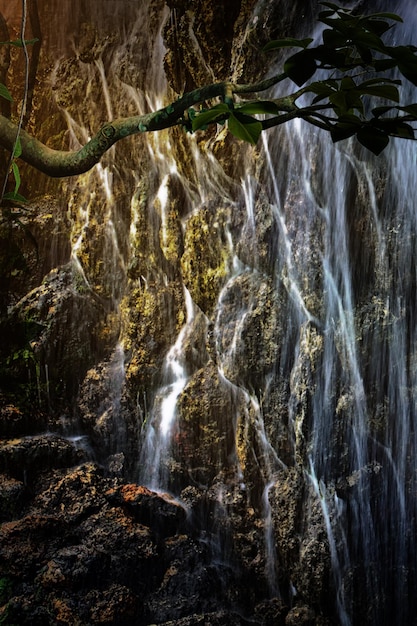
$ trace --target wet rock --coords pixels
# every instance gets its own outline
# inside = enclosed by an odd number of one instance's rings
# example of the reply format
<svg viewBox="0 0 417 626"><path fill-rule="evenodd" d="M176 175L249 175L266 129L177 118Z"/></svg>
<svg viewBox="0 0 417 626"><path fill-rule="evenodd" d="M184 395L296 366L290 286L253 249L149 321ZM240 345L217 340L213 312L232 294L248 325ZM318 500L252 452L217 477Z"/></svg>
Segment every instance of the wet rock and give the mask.
<svg viewBox="0 0 417 626"><path fill-rule="evenodd" d="M212 131L193 143L201 148L200 166L180 129L160 135L147 149L143 136L114 148L95 171L64 187L73 199L69 208L81 271L69 267L53 270L52 252L42 251L42 269L34 270L34 252L28 239L25 261L30 267L29 295L15 276L11 325L2 327L1 359L8 364L7 381L27 382L28 398L46 405L62 402L68 420L75 397L79 420L105 470L92 463L66 469L87 456L64 438L28 438L0 447L1 467L16 477L4 477L0 494L7 523L2 525L0 575L13 576L0 621L12 624L89 624L258 624L283 626L287 604L268 598L278 577L285 598L293 602L292 585L296 587L299 605L288 613L286 624L310 624L311 610L329 588L329 553L318 498L310 490L303 475L310 436L309 407L314 391L314 373L320 369L324 336L308 325L302 329L299 358L294 365L281 346L298 347L298 330L285 327L290 311L284 288L291 292L291 276L270 277L282 259L276 215L259 188L254 189L255 215L251 224L236 188L241 186L247 154L234 139ZM49 113L54 100L87 132L97 129L108 113L103 94L118 116L136 113L150 104L143 94L153 93L160 42L153 45L165 4L160 0L149 3L151 16L142 36L132 26L138 16L124 3L112 3L111 14L96 18L112 25L107 35L89 17L88 2L73 10L75 56L65 43L67 59L57 66L54 90L37 125L53 147L67 147L66 123ZM294 2L284 10L275 0L216 2L168 0L169 13L164 33L168 49L164 63L175 91L220 79L252 80L264 75L267 58L260 50L267 39L294 35L293 20L301 25L311 11L306 2ZM140 429L163 376L163 362L186 319L183 280L200 310L184 345L189 382L178 401L178 428L173 441L172 481L192 511L193 526L187 524L185 510L170 498L121 479L129 470L131 481L138 454ZM307 308L317 315L321 313L321 221L313 222L318 237L309 242L305 236L311 216L293 188L285 203L295 263ZM269 572L265 547L266 521L262 497L271 473L254 407L256 401L267 419L267 435L274 450L283 451L289 468L275 475L270 497L279 565ZM41 418L9 402L1 421L5 437L37 434L45 424ZM217 180L221 196L239 198L235 204L204 188L205 204L191 214L192 202L213 153L226 170ZM252 268L225 286L232 269L230 233L241 262ZM180 175L166 172L159 145L169 141ZM125 370L121 376L113 367L120 326ZM62 218L55 239L62 244L62 264L69 250ZM43 239L55 223L45 209L39 226ZM352 248L358 233L364 241L371 231L359 223L350 234ZM297 431L297 468L293 470L293 415ZM18 255L9 269L23 276L23 261ZM110 200L102 193L112 176ZM113 302L121 300L122 324ZM311 256L310 272L300 271ZM22 482L30 473L30 491ZM233 384L222 378L220 366ZM13 498L17 507L5 510ZM349 416L340 409L338 420ZM150 168L150 154L158 156ZM51 269L42 286L40 279Z"/></svg>
<svg viewBox="0 0 417 626"><path fill-rule="evenodd" d="M44 196L23 209L19 207L12 207L6 212L0 226L0 313L5 312L7 308L15 304L28 292L41 284L43 278L55 267L66 264L70 258L70 226L67 214L60 199L49 196Z"/></svg>
<svg viewBox="0 0 417 626"><path fill-rule="evenodd" d="M236 251L241 261L246 265L268 276L272 276L277 264L279 261L279 231L276 212L272 204L269 202L261 188L256 187L252 192L256 200L253 200L254 204L253 215L248 218L239 230L239 235L236 242Z"/></svg>
<svg viewBox="0 0 417 626"><path fill-rule="evenodd" d="M202 368L207 364L210 358L209 331L210 326L208 318L198 308L194 307L194 318L185 334L183 344L183 351L187 369L190 373Z"/></svg>
<svg viewBox="0 0 417 626"><path fill-rule="evenodd" d="M26 498L26 489L24 485L21 481L9 477L5 475L0 475L0 522L9 521L19 516L23 508Z"/></svg>
<svg viewBox="0 0 417 626"><path fill-rule="evenodd" d="M5 439L38 433L46 430L47 423L48 419L46 414L34 407L25 406L18 394L11 398L0 393L0 437ZM21 406L16 406L13 401L21 403Z"/></svg>
<svg viewBox="0 0 417 626"><path fill-rule="evenodd" d="M248 626L251 624L257 624L251 619L246 619L237 613L225 611L217 611L203 614L194 614L190 616L161 623L161 626L207 626L208 623L211 626Z"/></svg>
<svg viewBox="0 0 417 626"><path fill-rule="evenodd" d="M126 371L127 385L132 395L135 399L145 393L152 393L157 384L161 382L161 375L164 358L169 348L173 344L181 326L184 321L183 298L182 288L178 285L166 284L162 276L155 282L143 283L131 290L130 294L122 304L124 319L124 345L126 352L131 355L126 364Z"/></svg>
<svg viewBox="0 0 417 626"><path fill-rule="evenodd" d="M88 586L101 587L117 582L130 587L138 594L143 593L151 588L159 572L159 557L158 550L149 528L137 523L130 515L126 515L121 508L111 507L104 507L97 512L91 515L77 527L76 535L79 539L81 551L80 556L85 568L81 575L81 579L77 579L82 587ZM74 555L69 554L69 560L72 565ZM79 575L71 568L72 575ZM83 559L83 553L88 557Z"/></svg>
<svg viewBox="0 0 417 626"><path fill-rule="evenodd" d="M141 614L141 599L128 588L119 584L114 584L102 592L96 591L91 591L86 598L86 603L91 606L89 613L92 624L116 625L121 624L131 625L138 624Z"/></svg>
<svg viewBox="0 0 417 626"><path fill-rule="evenodd" d="M88 462L70 470L54 474L50 478L50 484L43 488L36 497L34 502L35 508L42 510L51 510L66 519L74 523L100 510L106 505L105 491L113 484L108 480L104 479L103 471L96 463Z"/></svg>
<svg viewBox="0 0 417 626"><path fill-rule="evenodd" d="M137 409L129 400L128 392L125 379L125 353L119 344L112 355L107 359L88 371L80 387L77 402L77 413L79 420L80 428L88 437L92 447L96 452L96 460L106 466L109 472L115 475L126 476L134 471L136 466L135 459L139 444L141 422L140 415Z"/></svg>
<svg viewBox="0 0 417 626"><path fill-rule="evenodd" d="M114 502L126 509L134 518L138 522L151 528L153 533L159 538L165 538L173 535L179 532L184 525L187 517L187 511L179 502L167 493L157 493L144 487L133 484L126 484L107 492L106 496L110 502Z"/></svg>
<svg viewBox="0 0 417 626"><path fill-rule="evenodd" d="M194 374L179 397L177 408L178 412L178 430L174 440L174 455L181 459L186 460L186 470L193 481L208 485L221 468L225 466L234 448L234 425L233 420L234 392L231 386L220 377L218 370L214 363L210 361L207 366ZM195 398L199 399L197 404Z"/></svg>
<svg viewBox="0 0 417 626"><path fill-rule="evenodd" d="M312 399L317 386L316 373L320 368L323 361L324 339L322 332L317 329L314 324L307 322L300 329L300 349L292 370L290 380L291 396L290 401L294 424L295 438L295 458L297 463L302 465L307 457L306 447L311 435L312 423Z"/></svg>
<svg viewBox="0 0 417 626"><path fill-rule="evenodd" d="M140 619L142 603L138 599L158 584L160 577L160 565L159 550L149 528L140 523L121 505L110 504L107 493L112 484L93 463L66 472L62 470L49 475L49 486L39 492L33 501L31 512L20 519L3 523L0 530L0 576L13 576L12 587L6 610L10 623L32 624L42 617L44 624L56 624L117 623L118 616L126 616L126 623ZM47 613L42 612L47 605Z"/></svg>
<svg viewBox="0 0 417 626"><path fill-rule="evenodd" d="M290 586L300 602L304 601L307 605L325 607L325 611L329 616L334 611L331 575L330 551L326 527L320 498L304 474L294 469L281 472L269 495L271 505L278 557L286 577L285 584ZM326 499L327 514L331 517L337 514L334 508L334 491L329 488L328 494L320 496Z"/></svg>
<svg viewBox="0 0 417 626"><path fill-rule="evenodd" d="M32 580L52 556L59 547L68 530L68 525L63 519L59 519L54 515L43 513L31 513L20 519L3 523L0 529L1 546L0 576L13 576L15 581Z"/></svg>
<svg viewBox="0 0 417 626"><path fill-rule="evenodd" d="M188 616L196 613L200 614L211 613L221 606L229 604L236 591L231 570L219 564L218 566L212 562L209 544L200 541L192 540L185 535L180 535L170 539L165 543L164 560L165 565L163 578L159 587L147 600L147 607L148 623L159 623Z"/></svg>
<svg viewBox="0 0 417 626"><path fill-rule="evenodd" d="M281 309L284 305L270 280L255 272L244 272L228 282L218 306L215 333L218 358L226 377L234 384L257 390L262 387L265 376L272 370L279 356L283 331L282 324Z"/></svg>
<svg viewBox="0 0 417 626"><path fill-rule="evenodd" d="M295 607L291 609L285 619L285 626L316 626L315 612L311 608L304 606L300 607Z"/></svg>
<svg viewBox="0 0 417 626"><path fill-rule="evenodd" d="M217 0L209 5L201 0L196 0L186 3L181 0L170 0L168 4L171 10L172 19L167 22L164 33L168 50L165 59L165 65L173 87L178 94L197 86L213 82L215 78L224 80L228 76L234 24L239 14L240 1L234 0L226 8L223 2Z"/></svg>
<svg viewBox="0 0 417 626"><path fill-rule="evenodd" d="M298 560L300 541L300 537L304 483L300 474L294 468L287 471L283 471L278 475L277 480L273 488L269 493L269 498L273 513L273 518L278 557L285 571L291 573L291 568Z"/></svg>
<svg viewBox="0 0 417 626"><path fill-rule="evenodd" d="M283 600L277 598L273 598L269 600L265 600L257 605L255 608L255 615L258 621L265 626L284 626L285 622L285 617L288 613L288 608Z"/></svg>
<svg viewBox="0 0 417 626"><path fill-rule="evenodd" d="M0 442L0 471L5 472L14 477L25 482L32 483L36 476L45 471L56 468L76 465L86 458L83 449L78 449L69 441L56 435L40 435L38 436L28 437Z"/></svg>
<svg viewBox="0 0 417 626"><path fill-rule="evenodd" d="M225 229L230 209L219 208L214 205L209 205L201 208L187 220L185 231L184 246L184 253L181 259L181 267L184 282L194 301L207 316L211 315L227 275L229 262L228 256L230 247L227 240Z"/></svg>
<svg viewBox="0 0 417 626"><path fill-rule="evenodd" d="M76 391L86 371L100 353L104 355L114 343L119 330L117 325L110 325L114 320L111 311L107 310L104 302L94 296L80 273L70 264L60 269L52 270L40 286L30 292L16 304L8 317L7 323L13 331L8 335L6 345L1 346L9 354L17 355L9 369L8 375L15 384L24 382L34 397L40 396L42 402L61 402Z"/></svg>

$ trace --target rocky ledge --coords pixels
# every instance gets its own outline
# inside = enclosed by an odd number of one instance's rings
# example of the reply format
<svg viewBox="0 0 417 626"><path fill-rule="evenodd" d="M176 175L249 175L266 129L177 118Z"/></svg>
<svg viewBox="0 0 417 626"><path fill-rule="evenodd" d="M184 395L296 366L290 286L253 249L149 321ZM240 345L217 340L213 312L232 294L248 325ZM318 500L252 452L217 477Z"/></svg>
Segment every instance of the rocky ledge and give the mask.
<svg viewBox="0 0 417 626"><path fill-rule="evenodd" d="M105 472L102 467L88 458L88 448L58 435L45 434L1 441L0 449L0 624L15 625L143 625L187 626L203 624L237 626L248 624L270 625L319 624L311 609L300 607L292 610L277 598L268 599L262 538L264 529L254 511L248 511L244 495L231 492L227 494L234 513L223 517L216 508L219 495L214 488L208 491L187 487L180 502L166 493L158 493ZM212 534L200 531L209 518L216 519ZM220 559L219 545L227 559ZM227 484L227 477L222 477L222 484Z"/></svg>

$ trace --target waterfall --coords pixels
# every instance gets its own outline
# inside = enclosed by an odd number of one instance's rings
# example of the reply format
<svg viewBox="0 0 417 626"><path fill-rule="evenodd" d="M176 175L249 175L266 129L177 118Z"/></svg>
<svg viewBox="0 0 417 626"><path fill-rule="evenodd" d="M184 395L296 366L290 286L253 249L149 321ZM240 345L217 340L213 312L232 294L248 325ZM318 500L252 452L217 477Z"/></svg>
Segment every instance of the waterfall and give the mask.
<svg viewBox="0 0 417 626"><path fill-rule="evenodd" d="M416 153L414 144L394 140L383 159L377 160L347 142L334 147L326 136L297 122L285 130L270 134L265 142L266 158L271 176L275 177L271 186L277 214L282 262L286 272L287 288L297 308L302 330L295 345L292 375L294 383L293 423L295 434L295 452L321 505L329 544L340 624L414 624L412 593L416 570L415 543L415 361L415 261ZM395 41L411 41L416 8L406 1L388 9L403 15L405 25ZM307 360L309 369L309 400L307 411L302 404L297 387L302 383ZM368 617L356 613L361 598L367 598ZM283 176L285 159L290 162Z"/></svg>
<svg viewBox="0 0 417 626"><path fill-rule="evenodd" d="M374 626L415 624L417 572L417 434L417 253L417 155L414 143L394 139L380 158L367 154L351 139L335 146L324 132L297 121L265 133L256 147L240 145L221 127L190 136L178 128L127 139L115 145L94 170L63 185L71 227L71 260L57 271L58 278L67 271L72 308L60 321L63 331L72 314L73 336L92 337L87 358L76 360L85 346L65 339L62 351L80 378L70 409L64 408L65 433L89 442L106 475L171 494L187 508L190 533L222 580L221 600L252 621L253 607L263 602L286 611L312 609L317 623ZM81 146L105 120L156 110L176 97L163 70L185 64L173 81L191 85L196 76L212 80L216 59L195 13L186 10L180 17L161 0L144 3L104 3L91 30L78 30L52 74L57 107L63 112L71 148ZM235 23L245 34L234 43L251 47L251 36L271 14L277 21L275 4L260 0ZM414 38L415 8L411 0L400 0L385 9L404 16L404 26L397 26L394 44ZM46 362L48 403L54 403L54 366ZM165 44L185 37L193 65L181 50L168 50ZM226 592L231 578L243 586L241 595ZM229 53L239 67L244 55L240 49ZM112 32L112 4L119 30ZM60 347L59 332L49 342ZM282 3L292 16L294 3ZM383 11L387 2L374 0Z"/></svg>
<svg viewBox="0 0 417 626"><path fill-rule="evenodd" d="M211 514L198 522L209 535L215 563L226 563L232 551L228 517L234 515L222 476L228 472L238 492L259 510L264 529L265 578L270 595L291 600L299 594L321 594L323 581L307 583L298 580L280 525L288 524L288 537L297 546L300 563L314 542L315 531L328 540L317 560L319 568L329 559L334 602L328 601L342 626L362 622L369 624L407 623L412 618L406 599L415 581L415 439L415 188L415 147L396 140L379 161L359 150L352 140L335 147L324 133L297 121L263 136L258 170L248 154L241 175L226 173L214 154L221 132L200 151L194 137L180 139L188 158L187 171L175 155L173 137L163 132L141 143L149 155L147 186L140 175L134 174L128 247L112 238L112 254L124 279L115 281L117 307L127 289L149 307L151 295L165 310L155 313L162 324L148 327L152 337L169 329L161 345L162 354L143 392L146 402L137 398L140 424L138 481L155 490L169 490L181 498L191 484L215 498ZM160 77L142 95L129 84L123 88L138 113L161 105L166 87ZM107 227L112 230L114 199L113 180L117 173L106 163L97 169L108 208ZM108 85L108 71L99 58L95 64L108 116L115 106ZM293 518L278 504L280 489L292 479L294 487L287 504L291 508L300 497L303 509ZM132 357L125 373L132 376L134 356L142 348L126 336L121 341ZM91 212L87 203L73 255L82 248L82 232L88 231ZM155 229L141 258L144 224ZM202 290L208 271L217 282L212 294ZM411 21L413 9L404 1L396 9ZM206 268L198 267L194 255L211 255ZM200 230L211 240L208 249L199 241ZM190 363L192 342L201 353ZM173 206L180 201L184 206L173 218ZM151 285L167 294L158 300ZM286 562L289 572L279 574Z"/></svg>
<svg viewBox="0 0 417 626"><path fill-rule="evenodd" d="M149 419L150 423L145 426L145 440L141 451L140 472L139 478L140 482L151 488L159 490L170 488L170 470L169 463L172 440L176 432L176 403L187 382L186 361L184 354L184 343L188 334L191 330L194 317L194 307L189 292L185 289L185 297L187 309L187 320L180 332L175 343L167 353L163 367L163 377L164 381L155 398Z"/></svg>

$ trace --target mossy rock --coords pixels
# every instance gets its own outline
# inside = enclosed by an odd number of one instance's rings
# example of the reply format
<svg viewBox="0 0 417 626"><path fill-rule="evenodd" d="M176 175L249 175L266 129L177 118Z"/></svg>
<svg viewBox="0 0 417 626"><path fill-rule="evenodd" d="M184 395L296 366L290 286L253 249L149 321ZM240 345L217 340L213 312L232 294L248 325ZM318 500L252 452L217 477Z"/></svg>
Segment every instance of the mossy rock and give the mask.
<svg viewBox="0 0 417 626"><path fill-rule="evenodd" d="M283 322L282 307L285 311L287 298L285 290L277 291L271 280L255 272L244 272L229 282L223 293L222 299L218 306L215 331L217 356L228 379L234 383L256 391L263 386L265 378L273 369L279 356L283 335Z"/></svg>
<svg viewBox="0 0 417 626"><path fill-rule="evenodd" d="M208 317L212 314L220 292L225 283L229 268L229 255L230 251L227 239L226 227L229 217L227 209L218 208L214 205L206 205L188 219L186 226L184 246L184 253L181 260L181 266L184 282L194 301Z"/></svg>
<svg viewBox="0 0 417 626"><path fill-rule="evenodd" d="M175 455L186 464L188 471L195 481L205 484L209 484L216 474L229 464L230 455L234 453L234 414L235 396L233 388L221 377L215 364L211 360L206 366L197 372L191 379L180 396L177 404L178 418L178 434L174 441Z"/></svg>
<svg viewBox="0 0 417 626"><path fill-rule="evenodd" d="M167 352L175 340L182 325L185 321L184 303L182 290L179 284L175 283L165 284L162 279L157 282L149 283L133 289L129 295L123 301L121 305L123 320L123 330L122 339L126 353L130 355L126 367L127 385L135 397L139 390L150 392L160 380L163 362Z"/></svg>

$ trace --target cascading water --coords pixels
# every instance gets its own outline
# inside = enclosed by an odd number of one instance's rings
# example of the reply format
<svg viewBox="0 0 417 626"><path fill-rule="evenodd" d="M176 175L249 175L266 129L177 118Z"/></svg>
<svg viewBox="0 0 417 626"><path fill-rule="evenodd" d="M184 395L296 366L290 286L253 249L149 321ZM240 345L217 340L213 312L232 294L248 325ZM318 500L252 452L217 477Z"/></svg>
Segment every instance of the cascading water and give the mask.
<svg viewBox="0 0 417 626"><path fill-rule="evenodd" d="M87 432L108 473L121 473L155 491L170 491L194 511L190 518L196 540L208 547L212 565L250 587L251 598L229 598L223 588L222 598L243 612L264 598L279 600L280 605L314 607L319 623L407 626L414 623L416 572L416 311L416 151L412 143L395 142L380 160L366 155L351 141L335 147L324 133L295 121L283 129L268 131L256 151L227 139L223 130L205 136L187 137L176 129L120 142L94 171L67 184L72 222L72 262L75 292L91 296L101 315L96 342L109 335L111 349L98 351L97 364L87 372L77 400L77 427ZM148 112L171 100L163 71L163 25L168 19L178 41L185 35L203 76L212 77L191 12L179 15L158 0L121 9L124 35L118 43L86 31L87 44L75 41L75 60L58 65L55 75L57 100L65 112L72 146L83 143L105 118ZM82 78L78 101L89 95L88 105L67 107L67 94L59 82L66 73ZM416 13L410 1L402 0L387 8L405 17L402 38L409 38ZM270 6L262 0L248 20L247 38ZM190 78L185 70L177 80L188 85ZM108 24L108 6L101 17Z"/></svg>
<svg viewBox="0 0 417 626"><path fill-rule="evenodd" d="M283 179L279 153L285 140L290 144L284 158L290 158L286 187L279 182L273 185L276 206L281 207L277 218L284 224L279 233L288 289L298 310L302 330L296 343L292 373L294 385L303 384L302 360L308 358L310 371L308 409L295 401L292 416L295 434L295 453L321 506L329 544L340 624L415 624L413 593L416 569L415 548L415 381L415 205L415 177L416 153L414 144L394 141L383 163L358 152L357 146L334 147L323 135L296 123L288 130L285 138L279 133L268 137L266 146L270 175ZM402 14L406 25L396 41L411 41L416 10L408 1L385 8ZM312 319L316 328L307 332ZM365 603L367 615L359 613Z"/></svg>
<svg viewBox="0 0 417 626"><path fill-rule="evenodd" d="M185 296L187 311L187 319L175 343L167 354L163 368L163 376L165 383L158 391L154 400L150 416L150 423L145 425L146 432L141 454L139 482L153 489L168 489L170 485L170 471L169 464L172 441L176 431L176 403L187 382L186 362L183 350L183 346L189 332L192 328L192 324L194 317L194 306L189 293L186 289Z"/></svg>
<svg viewBox="0 0 417 626"><path fill-rule="evenodd" d="M264 137L261 176L245 172L240 192L219 186L219 165L209 152L202 158L189 141L190 171L204 169L204 177L178 174L182 167L166 151L166 138L154 137L149 145L155 182L153 196L160 222L159 242L165 258L169 258L171 234L169 224L172 176L181 179L191 204L181 223L184 233L208 201L243 207L242 224L232 235L226 227L222 255L228 255L222 289L215 305L215 361L225 392L235 396L236 414L230 417L237 433L235 446L253 447L254 453L231 452L230 445L218 456L220 465L207 474L213 478L227 468L227 461L236 466L235 480L257 497L265 522L266 574L272 595L281 595L277 580L286 549L274 535L274 488L293 467L302 486L303 509L294 523L300 532L309 519L309 509L316 506L328 541L337 616L342 626L356 623L365 603L369 611L362 623L389 624L395 614L398 623L406 624L411 618L405 600L414 580L413 545L415 502L411 495L414 475L414 326L415 240L413 146L395 143L384 161L378 163L351 146L334 147L324 134L297 122ZM183 401L192 391L197 369L187 363L189 342L197 328L195 290L185 288L180 278L185 304L184 323L166 353L158 389L148 395L139 467L140 482L154 489L183 489L187 486L183 470L175 480L175 465L187 463L187 437L192 444L194 435L182 431L188 420ZM220 518L228 511L222 486L217 489L218 510L211 523L214 538ZM278 387L282 388L275 419L288 421L274 426L270 405ZM283 594L298 594L294 571L284 583ZM262 346L254 352L263 363L252 362L255 337ZM411 13L413 8L404 1L397 11ZM194 467L184 473L193 476L207 475ZM270 214L270 226L263 224L265 206ZM103 69L97 62L101 83L107 84ZM149 93L146 97L154 108L158 103ZM112 110L109 94L105 99L109 115ZM139 279L145 286L151 275ZM216 549L216 559L226 559ZM165 279L178 281L177 275Z"/></svg>

